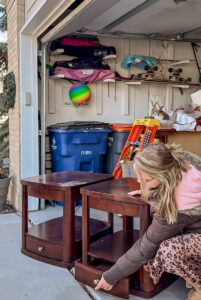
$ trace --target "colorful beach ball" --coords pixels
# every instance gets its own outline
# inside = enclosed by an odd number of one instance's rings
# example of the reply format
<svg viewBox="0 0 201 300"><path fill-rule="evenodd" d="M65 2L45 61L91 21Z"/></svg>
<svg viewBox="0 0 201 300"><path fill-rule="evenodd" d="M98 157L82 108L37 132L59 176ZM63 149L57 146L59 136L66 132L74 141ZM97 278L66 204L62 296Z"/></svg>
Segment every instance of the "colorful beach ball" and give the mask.
<svg viewBox="0 0 201 300"><path fill-rule="evenodd" d="M90 89L87 85L80 83L76 83L78 84L74 84L70 89L69 94L71 101L72 99L73 105L77 107L77 106L86 105L90 99L91 95L91 93Z"/></svg>

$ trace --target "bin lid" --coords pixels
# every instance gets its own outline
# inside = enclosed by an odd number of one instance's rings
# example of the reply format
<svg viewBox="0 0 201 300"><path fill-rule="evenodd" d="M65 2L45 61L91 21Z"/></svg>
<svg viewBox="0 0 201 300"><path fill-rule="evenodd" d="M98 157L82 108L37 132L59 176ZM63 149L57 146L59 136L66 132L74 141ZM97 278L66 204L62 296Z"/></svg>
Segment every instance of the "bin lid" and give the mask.
<svg viewBox="0 0 201 300"><path fill-rule="evenodd" d="M110 125L112 130L119 131L129 131L132 129L132 125L134 124L130 124L116 123L111 123Z"/></svg>
<svg viewBox="0 0 201 300"><path fill-rule="evenodd" d="M48 129L63 129L67 130L74 129L89 129L98 128L110 128L110 127L109 123L100 122L96 121L89 121L91 122L85 121L68 121L70 122L58 123L57 123L53 125L48 126Z"/></svg>

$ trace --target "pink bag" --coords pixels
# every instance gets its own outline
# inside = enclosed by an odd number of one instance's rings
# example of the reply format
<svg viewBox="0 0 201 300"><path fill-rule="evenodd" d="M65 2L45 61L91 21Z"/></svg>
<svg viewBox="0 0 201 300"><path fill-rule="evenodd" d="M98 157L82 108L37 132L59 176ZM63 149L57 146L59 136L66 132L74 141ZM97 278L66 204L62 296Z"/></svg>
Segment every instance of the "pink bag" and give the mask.
<svg viewBox="0 0 201 300"><path fill-rule="evenodd" d="M96 69L69 69L61 67L57 67L54 69L54 73L55 75L62 74L64 75L64 77L70 80L75 80L84 83L94 82L97 81L102 81L100 80L115 78L115 74L114 72L110 70Z"/></svg>
<svg viewBox="0 0 201 300"><path fill-rule="evenodd" d="M69 38L65 38L65 37L61 39L61 44L67 46L90 46L94 47L101 46L101 44L97 42L91 41L93 40L88 40L76 38L77 39Z"/></svg>

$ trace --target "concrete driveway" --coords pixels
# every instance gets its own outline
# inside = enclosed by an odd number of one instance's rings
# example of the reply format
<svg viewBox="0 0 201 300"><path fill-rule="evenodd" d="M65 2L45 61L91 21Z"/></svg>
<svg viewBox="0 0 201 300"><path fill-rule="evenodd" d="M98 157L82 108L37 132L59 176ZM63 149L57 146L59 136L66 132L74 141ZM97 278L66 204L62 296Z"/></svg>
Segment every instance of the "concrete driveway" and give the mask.
<svg viewBox="0 0 201 300"><path fill-rule="evenodd" d="M69 300L77 299L84 300L94 299L99 300L118 300L120 298L107 295L101 292L95 292L93 288L87 287L84 290L79 283L74 278L71 272L65 269L50 265L40 262L21 254L21 216L15 213L9 213L7 214L0 214L0 252L1 256L0 261L0 299L3 300ZM184 280L179 279L167 289L152 299L155 300L185 300L187 297L188 290L186 289ZM58 206L54 207L50 206L47 209L29 214L32 223L36 224L48 219L62 215L62 208ZM138 300L143 299L135 296L130 296L130 300ZM81 214L81 208L76 208L77 214ZM119 217L116 218L116 223L119 223ZM93 213L97 216L97 211Z"/></svg>

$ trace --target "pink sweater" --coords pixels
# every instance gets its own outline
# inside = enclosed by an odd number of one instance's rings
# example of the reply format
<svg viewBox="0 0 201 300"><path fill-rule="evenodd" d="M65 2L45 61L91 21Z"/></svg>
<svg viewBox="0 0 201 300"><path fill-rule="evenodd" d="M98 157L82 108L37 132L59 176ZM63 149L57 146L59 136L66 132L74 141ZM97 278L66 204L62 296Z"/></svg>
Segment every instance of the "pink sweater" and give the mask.
<svg viewBox="0 0 201 300"><path fill-rule="evenodd" d="M191 209L197 206L201 205L201 172L191 165L190 167L192 167L186 172L182 172L182 180L176 188L175 193L175 195L178 207L178 210L184 210Z"/></svg>

